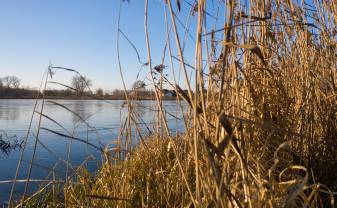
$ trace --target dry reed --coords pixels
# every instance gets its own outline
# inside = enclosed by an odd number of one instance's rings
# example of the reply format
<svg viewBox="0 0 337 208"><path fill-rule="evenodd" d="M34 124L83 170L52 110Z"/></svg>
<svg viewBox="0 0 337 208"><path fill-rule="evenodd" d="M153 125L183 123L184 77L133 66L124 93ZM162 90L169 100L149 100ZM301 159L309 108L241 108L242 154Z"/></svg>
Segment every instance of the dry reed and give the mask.
<svg viewBox="0 0 337 208"><path fill-rule="evenodd" d="M123 160L107 158L95 178L82 167L77 170L76 178L69 180L60 196L42 195L51 192L44 190L24 202L28 205L42 205L84 207L301 207L317 207L334 206L337 187L336 93L337 43L337 4L333 1L313 1L312 5L303 1L259 0L241 1L214 1L214 7L225 11L223 18L208 11L209 1L198 0L193 3L177 0L176 3L169 0L163 1L167 32L165 36L167 40L164 51L168 50L170 65L174 75L174 81L170 81L160 74L161 82L165 82L176 90L178 97L177 105L180 109L182 99L190 106L183 119L185 130L183 134L173 134L168 127L166 115L162 103L161 89L154 77L148 33L148 2L145 0L145 29L147 48L147 64L155 94L158 116L156 131L142 129L132 95L126 94L129 115L122 126L120 141L114 153ZM180 39L180 34L176 24L180 10L192 10L187 19L195 18L197 22L195 45L195 56L194 65L188 64L183 53L184 43ZM183 74L186 92L181 89L173 63L174 53L173 48L177 49L180 70ZM215 25L210 32L205 25L209 18L214 21L223 23L223 27L219 28ZM133 150L134 137L141 139L139 145ZM118 61L125 91L127 93L122 72L121 62ZM186 30L189 34L192 30L187 22ZM126 37L118 25L118 39L120 33ZM136 51L134 44L127 37L128 41ZM175 48L170 44L174 36ZM136 136L130 133L132 128L136 131ZM158 133L148 136L149 131ZM138 62L143 63L140 59L137 51ZM119 57L119 39L117 49ZM188 74L194 74L193 80Z"/></svg>

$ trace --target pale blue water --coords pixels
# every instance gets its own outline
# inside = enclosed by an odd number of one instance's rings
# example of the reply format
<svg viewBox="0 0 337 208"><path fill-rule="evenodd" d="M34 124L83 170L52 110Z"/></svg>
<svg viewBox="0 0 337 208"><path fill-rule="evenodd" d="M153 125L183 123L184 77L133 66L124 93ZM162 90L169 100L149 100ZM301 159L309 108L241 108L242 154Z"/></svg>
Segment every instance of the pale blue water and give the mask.
<svg viewBox="0 0 337 208"><path fill-rule="evenodd" d="M86 140L98 146L103 147L107 145L113 148L113 143L118 137L120 124L125 121L127 111L126 106L122 107L124 101L77 100L76 100L54 100L75 112L83 118L85 118L90 125L95 127L95 130L89 130L86 124L80 121L78 117L61 107L45 101L43 113L58 122L76 137ZM39 135L39 139L41 143L37 143L36 153L31 175L31 179L51 179L51 169L55 168L55 177L62 179L65 175L65 163L59 159L67 160L67 150L71 140L40 129ZM10 141L16 136L19 141L25 137L34 108L35 100L10 100L0 99L0 134L5 139L5 133ZM12 183L3 183L2 181L10 180L14 178L17 165L20 155L20 150L14 150L8 155L1 154L0 158L0 205L7 202ZM75 167L80 165L90 154L97 159L87 163L88 168L93 174L100 164L101 158L99 151L81 142L73 140L71 146L70 163ZM24 154L24 159L19 172L18 179L25 179L27 176L27 171L32 157L39 118L39 114L35 114ZM156 116L154 109L154 101L141 101L142 106L134 110L142 121L148 124L151 129ZM167 112L181 118L181 112L176 106L176 101L164 101L164 107ZM42 118L41 122L41 126L65 134L69 134L61 128L46 118ZM180 121L176 122L175 118L167 114L169 122L169 128L173 130L184 131ZM23 191L24 183L17 183L15 187L15 193L18 197ZM29 192L34 192L40 183L31 182L29 185ZM40 111L42 101L40 101L37 110Z"/></svg>

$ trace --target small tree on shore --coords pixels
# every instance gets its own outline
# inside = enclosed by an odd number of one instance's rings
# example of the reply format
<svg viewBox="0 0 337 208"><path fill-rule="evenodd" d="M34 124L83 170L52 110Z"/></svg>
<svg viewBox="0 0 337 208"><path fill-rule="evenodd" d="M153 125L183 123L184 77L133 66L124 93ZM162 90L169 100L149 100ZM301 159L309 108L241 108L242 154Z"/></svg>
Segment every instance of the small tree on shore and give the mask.
<svg viewBox="0 0 337 208"><path fill-rule="evenodd" d="M125 93L124 90L116 89L114 91L113 89L112 96L113 96L117 98L124 98L125 97Z"/></svg>
<svg viewBox="0 0 337 208"><path fill-rule="evenodd" d="M20 84L21 84L21 80L18 77L14 76L6 76L2 78L2 84L4 87L11 88L19 88Z"/></svg>
<svg viewBox="0 0 337 208"><path fill-rule="evenodd" d="M145 82L140 80L136 80L133 84L132 86L132 90L144 91L146 86Z"/></svg>
<svg viewBox="0 0 337 208"><path fill-rule="evenodd" d="M98 96L102 97L104 93L103 94L103 89L99 88L95 90L97 91L94 93Z"/></svg>
<svg viewBox="0 0 337 208"><path fill-rule="evenodd" d="M84 76L79 75L75 75L72 79L72 84L71 84L74 89L75 89L77 94L79 95L83 95L85 93L86 89L89 89L92 85L92 81Z"/></svg>

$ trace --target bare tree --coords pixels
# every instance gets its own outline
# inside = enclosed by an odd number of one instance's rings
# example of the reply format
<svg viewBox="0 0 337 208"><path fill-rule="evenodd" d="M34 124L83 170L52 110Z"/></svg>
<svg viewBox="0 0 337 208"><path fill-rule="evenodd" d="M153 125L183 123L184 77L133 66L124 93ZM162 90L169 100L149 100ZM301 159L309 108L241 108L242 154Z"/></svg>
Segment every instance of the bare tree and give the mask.
<svg viewBox="0 0 337 208"><path fill-rule="evenodd" d="M132 87L133 90L144 91L146 86L145 82L140 80L136 80L133 84Z"/></svg>
<svg viewBox="0 0 337 208"><path fill-rule="evenodd" d="M119 98L124 97L125 93L124 90L116 89L114 91L113 89L112 95Z"/></svg>
<svg viewBox="0 0 337 208"><path fill-rule="evenodd" d="M21 81L18 77L14 76L11 76L11 80L10 78L11 82L11 84L13 88L19 88L21 83Z"/></svg>
<svg viewBox="0 0 337 208"><path fill-rule="evenodd" d="M76 89L77 94L79 95L83 95L85 93L86 89L90 89L90 88L92 85L92 81L84 76L79 75L75 75L72 79L72 84L71 84L74 89Z"/></svg>
<svg viewBox="0 0 337 208"><path fill-rule="evenodd" d="M2 82L3 86L4 86L8 88L19 88L20 84L21 84L21 80L17 77L15 76L6 76L2 78Z"/></svg>
<svg viewBox="0 0 337 208"><path fill-rule="evenodd" d="M0 80L0 89L3 88L3 83L1 77Z"/></svg>
<svg viewBox="0 0 337 208"><path fill-rule="evenodd" d="M95 94L100 97L102 97L104 93L103 94L103 89L100 88L96 89L96 90Z"/></svg>
<svg viewBox="0 0 337 208"><path fill-rule="evenodd" d="M3 85L4 87L9 88L10 86L10 81L8 80L10 80L9 76L6 76L2 78Z"/></svg>

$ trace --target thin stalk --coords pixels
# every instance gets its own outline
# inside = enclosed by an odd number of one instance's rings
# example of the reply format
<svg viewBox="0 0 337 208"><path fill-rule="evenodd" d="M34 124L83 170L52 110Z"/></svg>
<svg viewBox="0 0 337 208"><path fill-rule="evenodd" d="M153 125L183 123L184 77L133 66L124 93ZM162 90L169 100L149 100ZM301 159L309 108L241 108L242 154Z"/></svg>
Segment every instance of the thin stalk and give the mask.
<svg viewBox="0 0 337 208"><path fill-rule="evenodd" d="M28 189L28 185L30 180L32 168L34 161L37 147L38 139L39 141L41 123L42 121L42 115L44 108L44 104L45 100L44 98L45 90L47 86L49 71L50 73L50 68L51 66L48 67L48 72L47 72L45 81L44 86L42 93L42 98L41 111L40 109L41 114L39 114L39 120L37 129L37 133L35 139L34 145L32 158L30 164L28 171L27 181L25 185L23 196L21 201L22 201L21 207L23 207L25 199L26 194Z"/></svg>
<svg viewBox="0 0 337 208"><path fill-rule="evenodd" d="M159 106L159 110L162 118L165 118L163 111L162 106L160 106L160 100L157 89L154 79L152 70L154 69L152 67L151 52L149 40L148 29L148 0L145 0L145 10L144 25L146 37L146 41L148 60L149 71L151 79L151 80L155 89L155 94L157 105ZM171 135L170 134L168 126L166 119L163 121L165 129L167 135Z"/></svg>
<svg viewBox="0 0 337 208"><path fill-rule="evenodd" d="M12 205L13 195L15 188L16 183L20 167L21 167L21 163L23 159L24 152L27 144L28 138L30 133L33 120L35 113L36 107L37 109L38 100L43 83L44 77L44 76L48 76L48 72L46 71L43 76L41 80L39 89L37 93L33 110L30 120L28 129L24 138L24 141L22 150L20 151L20 155L19 159L15 173L14 181L12 185L10 194L8 207L11 207Z"/></svg>

